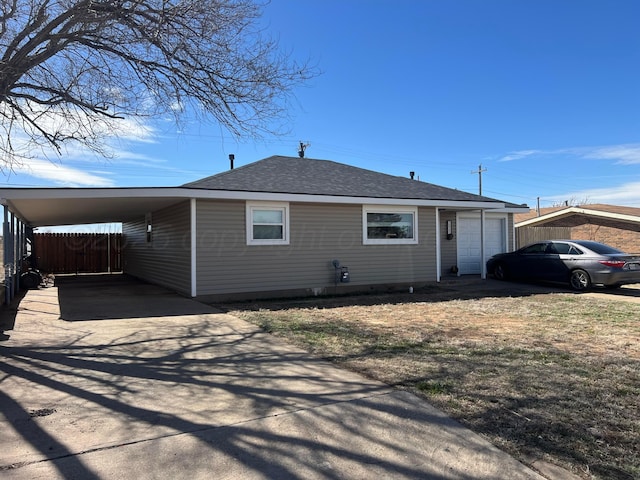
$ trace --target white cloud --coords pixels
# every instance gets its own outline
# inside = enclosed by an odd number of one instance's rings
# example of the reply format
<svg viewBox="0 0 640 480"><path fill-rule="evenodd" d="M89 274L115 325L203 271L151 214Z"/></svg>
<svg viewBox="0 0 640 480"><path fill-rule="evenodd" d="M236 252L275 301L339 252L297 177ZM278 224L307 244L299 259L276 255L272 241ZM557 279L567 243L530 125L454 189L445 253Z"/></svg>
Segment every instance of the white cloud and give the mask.
<svg viewBox="0 0 640 480"><path fill-rule="evenodd" d="M622 144L624 145L619 145L604 147L597 147L583 154L583 158L610 160L615 160L615 163L625 165L640 164L640 144Z"/></svg>
<svg viewBox="0 0 640 480"><path fill-rule="evenodd" d="M640 182L630 182L625 184L609 187L578 190L559 195L544 197L554 203L561 203L567 200L572 200L580 202L611 204L625 206L640 207Z"/></svg>
<svg viewBox="0 0 640 480"><path fill-rule="evenodd" d="M604 160L613 160L615 164L625 165L640 164L640 144L620 144L620 145L585 147L575 147L551 150L543 150L533 149L509 152L497 161L503 162L519 160L529 157L533 155L550 157L559 155L570 156L583 159Z"/></svg>
<svg viewBox="0 0 640 480"><path fill-rule="evenodd" d="M512 152L502 157L497 161L502 162L506 162L510 161L519 160L535 154L541 154L545 151L537 150L524 150Z"/></svg>
<svg viewBox="0 0 640 480"><path fill-rule="evenodd" d="M59 186L85 186L102 187L114 185L113 174L110 170L110 166L126 164L141 166L155 165L165 162L143 154L136 153L130 149L132 144L143 143L148 144L157 142L158 135L155 129L141 119L133 118L110 120L102 122L89 119L84 120L89 127L82 126L82 112L78 118L62 129L76 130L82 133L84 129L101 138L106 156L102 156L81 143L72 141L63 143L61 153L48 145L41 146L30 144L27 132L17 129L11 130L11 141L16 153L12 164L5 166L4 170L7 177L25 175L52 183ZM41 117L40 121L48 128L62 122L61 118L52 113ZM21 183L27 183L21 179Z"/></svg>
<svg viewBox="0 0 640 480"><path fill-rule="evenodd" d="M637 165L640 165L640 142L614 145L578 147L555 149L531 149L508 152L498 161L505 162L523 160L526 165L521 168L525 169L535 165L538 170L532 169L528 182L538 182L536 190L553 190L557 192L568 188L572 189L560 194L544 195L544 201L551 204L559 204L569 201L573 203L601 203L640 207L640 182L633 181L637 179ZM613 184L611 180L617 177L618 182L628 181L628 183ZM597 188L591 187L597 184Z"/></svg>
<svg viewBox="0 0 640 480"><path fill-rule="evenodd" d="M13 169L13 174L25 174L37 178L48 180L60 186L79 187L106 187L113 186L113 181L103 172L92 173L60 164L54 163L48 160L38 159L31 159L20 165L16 165Z"/></svg>

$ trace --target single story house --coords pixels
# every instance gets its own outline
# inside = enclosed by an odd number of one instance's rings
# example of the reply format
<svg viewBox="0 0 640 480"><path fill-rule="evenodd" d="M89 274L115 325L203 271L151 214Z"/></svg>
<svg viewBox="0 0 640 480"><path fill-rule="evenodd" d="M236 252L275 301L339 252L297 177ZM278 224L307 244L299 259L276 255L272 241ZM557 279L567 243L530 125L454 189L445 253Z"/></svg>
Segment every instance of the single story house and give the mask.
<svg viewBox="0 0 640 480"><path fill-rule="evenodd" d="M477 274L485 278L485 259L494 254L515 248L513 213L529 211L527 207L403 177L398 177L330 161L294 157L274 156L177 187L123 188L0 188L0 197L5 207L5 243L20 237L23 227L121 221L124 239L123 272L202 300L327 294L379 289L417 287L449 275Z"/></svg>
<svg viewBox="0 0 640 480"><path fill-rule="evenodd" d="M628 253L640 253L640 208L602 204L587 204L579 206L563 206L543 208L515 214L515 226L519 247L535 241L561 238L591 240L610 245Z"/></svg>

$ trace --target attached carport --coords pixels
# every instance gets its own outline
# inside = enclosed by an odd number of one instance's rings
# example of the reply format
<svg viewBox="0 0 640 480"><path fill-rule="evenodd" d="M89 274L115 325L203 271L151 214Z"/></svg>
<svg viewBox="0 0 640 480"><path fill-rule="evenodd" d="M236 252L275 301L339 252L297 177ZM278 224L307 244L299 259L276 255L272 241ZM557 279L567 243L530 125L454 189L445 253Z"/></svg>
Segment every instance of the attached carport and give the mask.
<svg viewBox="0 0 640 480"><path fill-rule="evenodd" d="M168 207L189 198L192 194L184 189L172 187L153 187L149 188L16 188L0 189L0 201L4 207L3 230L3 256L5 287L4 301L7 305L15 296L20 287L19 281L23 268L22 264L27 241L31 236L34 228L48 226L65 226L83 224L120 223L142 216L149 212Z"/></svg>

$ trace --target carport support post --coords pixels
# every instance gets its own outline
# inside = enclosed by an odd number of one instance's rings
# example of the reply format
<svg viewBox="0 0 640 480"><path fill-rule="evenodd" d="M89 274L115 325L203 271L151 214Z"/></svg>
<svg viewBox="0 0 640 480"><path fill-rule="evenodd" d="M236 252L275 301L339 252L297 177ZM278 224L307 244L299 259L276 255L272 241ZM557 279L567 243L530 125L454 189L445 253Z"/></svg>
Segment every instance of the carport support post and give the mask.
<svg viewBox="0 0 640 480"><path fill-rule="evenodd" d="M8 219L8 206L4 204L3 233L3 260L4 274L5 296L5 305L8 305L11 301L11 290L10 286L11 282L10 271L10 246L13 244L10 240L10 235Z"/></svg>
<svg viewBox="0 0 640 480"><path fill-rule="evenodd" d="M5 303L8 305L15 296L18 274L17 261L16 257L20 253L18 241L19 237L19 221L12 212L11 213L5 204L4 213L3 231L4 237L4 253L5 285Z"/></svg>
<svg viewBox="0 0 640 480"><path fill-rule="evenodd" d="M25 256L25 227L23 222L18 218L16 218L17 240L17 260L18 258L16 273L16 291L20 291L20 280L23 266L22 261Z"/></svg>
<svg viewBox="0 0 640 480"><path fill-rule="evenodd" d="M481 279L486 279L487 277L485 251L486 253L485 236L485 230L486 232L485 223L485 210L481 208L480 213L480 222L481 244Z"/></svg>
<svg viewBox="0 0 640 480"><path fill-rule="evenodd" d="M17 259L16 226L16 222L15 215L10 211L9 218L9 224L11 244L11 260L10 258L11 274L10 289L11 293L10 297L12 300L15 296L16 290L17 264Z"/></svg>
<svg viewBox="0 0 640 480"><path fill-rule="evenodd" d="M13 243L13 247L11 250L13 270L13 277L11 281L11 300L15 297L18 292L18 281L20 265L18 265L22 259L17 255L20 255L20 237L19 220L13 212L9 215L11 218L11 240Z"/></svg>
<svg viewBox="0 0 640 480"><path fill-rule="evenodd" d="M441 281L442 271L441 273L442 265L441 256L442 254L441 249L440 226L440 208L436 208L435 222L436 242L436 281L439 282Z"/></svg>
<svg viewBox="0 0 640 480"><path fill-rule="evenodd" d="M190 228L191 232L190 243L191 279L191 297L194 298L197 296L197 220L197 206L195 198L190 198Z"/></svg>

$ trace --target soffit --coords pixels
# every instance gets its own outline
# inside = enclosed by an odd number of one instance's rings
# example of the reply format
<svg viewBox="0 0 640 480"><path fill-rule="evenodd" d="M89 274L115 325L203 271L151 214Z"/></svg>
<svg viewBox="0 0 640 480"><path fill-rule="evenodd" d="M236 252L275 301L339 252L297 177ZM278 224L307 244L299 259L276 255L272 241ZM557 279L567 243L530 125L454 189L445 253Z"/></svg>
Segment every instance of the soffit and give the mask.
<svg viewBox="0 0 640 480"><path fill-rule="evenodd" d="M123 189L114 190L110 191L108 196L102 191L80 190L72 192L51 189L50 193L44 189L20 195L7 189L0 193L3 197L3 203L24 222L33 227L101 223L126 222L142 216L146 213L164 208L186 200L183 196L161 195L155 189L149 190L145 196L141 196L138 188L136 191Z"/></svg>

